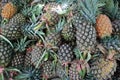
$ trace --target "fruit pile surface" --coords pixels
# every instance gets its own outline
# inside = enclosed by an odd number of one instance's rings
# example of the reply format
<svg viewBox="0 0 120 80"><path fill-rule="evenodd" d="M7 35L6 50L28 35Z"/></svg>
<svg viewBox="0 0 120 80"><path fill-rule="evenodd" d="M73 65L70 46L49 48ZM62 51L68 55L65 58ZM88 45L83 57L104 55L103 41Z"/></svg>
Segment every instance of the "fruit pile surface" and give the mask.
<svg viewBox="0 0 120 80"><path fill-rule="evenodd" d="M0 80L120 80L120 0L0 0Z"/></svg>

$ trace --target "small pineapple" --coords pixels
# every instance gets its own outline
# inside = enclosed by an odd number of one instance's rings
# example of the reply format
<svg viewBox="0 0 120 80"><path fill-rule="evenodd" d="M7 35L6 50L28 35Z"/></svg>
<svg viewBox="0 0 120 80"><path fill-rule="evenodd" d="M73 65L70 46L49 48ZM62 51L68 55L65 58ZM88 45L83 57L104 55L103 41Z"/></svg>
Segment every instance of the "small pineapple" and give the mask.
<svg viewBox="0 0 120 80"><path fill-rule="evenodd" d="M111 60L106 59L103 57L99 57L97 61L96 59L92 64L91 62L91 72L90 72L94 77L96 80L105 80L110 79L112 75L113 75L116 70L117 64L116 65L116 60L111 61Z"/></svg>
<svg viewBox="0 0 120 80"><path fill-rule="evenodd" d="M42 15L41 17L42 21L46 23L50 26L53 26L58 23L58 22L60 18L57 12L51 11L52 12L48 12Z"/></svg>
<svg viewBox="0 0 120 80"><path fill-rule="evenodd" d="M54 64L50 61L48 61L44 63L42 67L43 67L43 78L47 79L46 80L50 78L52 78L56 76L56 73L55 68L56 68Z"/></svg>
<svg viewBox="0 0 120 80"><path fill-rule="evenodd" d="M21 40L16 43L15 44L15 56L14 54L13 58L11 62L11 66L16 68L19 69L24 66L25 53L26 49L26 48L31 41L28 40L27 42L26 39L28 38L24 37L26 38L21 38Z"/></svg>
<svg viewBox="0 0 120 80"><path fill-rule="evenodd" d="M10 19L9 23L7 23L7 24L2 26L2 30L1 34L8 38L10 40L12 40L20 38L22 35L21 28L20 30L22 24L23 25L25 22L26 21L24 16L21 14L20 13L16 14L15 16L12 16L14 17Z"/></svg>
<svg viewBox="0 0 120 80"><path fill-rule="evenodd" d="M16 24L10 23L7 24L2 26L1 33L2 35L6 37L10 40L14 40L20 38L22 35L20 28L21 26Z"/></svg>
<svg viewBox="0 0 120 80"><path fill-rule="evenodd" d="M24 62L25 66L28 65L26 66L31 65L32 65L36 66L43 53L44 49L43 48L43 44L39 42L37 44L32 46L30 49L30 51L27 51L26 55L25 56L25 64ZM44 62L40 63L43 64L43 63Z"/></svg>
<svg viewBox="0 0 120 80"><path fill-rule="evenodd" d="M71 80L83 80L85 77L86 73L90 72L89 71L89 67L88 62L91 58L90 54L88 53L89 54L83 53L81 53L79 49L75 49L76 59L77 57L77 59L71 62L71 65L69 69L69 74L68 72L70 79Z"/></svg>
<svg viewBox="0 0 120 80"><path fill-rule="evenodd" d="M12 57L13 51L13 49L10 44L9 44L5 41L0 39L0 66L3 67L7 66L9 63Z"/></svg>
<svg viewBox="0 0 120 80"><path fill-rule="evenodd" d="M85 51L91 51L91 49L93 49L96 43L96 31L92 24L89 22L83 17L79 15L75 15L74 19L74 23L73 23L76 28L76 36L75 34L76 38L76 42L77 46L80 50L84 52Z"/></svg>
<svg viewBox="0 0 120 80"><path fill-rule="evenodd" d="M90 50L90 53L95 46L96 42L96 31L93 25L95 24L95 18L96 14L94 14L97 12L96 6L98 9L98 6L96 5L98 1L96 0L95 1L95 2L92 0L86 1L88 0L83 1L81 0L80 3L80 5L78 6L82 7L81 14L80 12L74 15L73 20L72 20L74 27L75 25L76 31L76 35L75 33L76 39L77 48L84 52L84 51L87 52L85 51L89 52ZM92 6L90 7L85 6L88 5L89 3L89 6ZM89 9L91 13L88 13ZM93 7L93 9L90 8ZM96 9L95 10L95 11L92 10ZM94 13L92 12L96 12Z"/></svg>
<svg viewBox="0 0 120 80"><path fill-rule="evenodd" d="M12 2L8 2L10 3L5 4L2 9L1 16L4 18L8 19L12 18L17 11L16 5L15 7L14 4Z"/></svg>
<svg viewBox="0 0 120 80"><path fill-rule="evenodd" d="M10 19L9 23L21 25L23 25L26 21L25 17L22 15L24 14L18 13L14 16L12 16L14 17Z"/></svg>
<svg viewBox="0 0 120 80"><path fill-rule="evenodd" d="M61 34L66 41L71 41L75 39L75 29L72 24L71 21L67 23L66 23L63 29Z"/></svg>
<svg viewBox="0 0 120 80"><path fill-rule="evenodd" d="M31 57L32 55L31 60L31 62L34 66L37 65L37 64L39 60L42 56L44 51L43 46L43 44L41 43L37 43L33 48L31 52ZM43 64L43 61L42 62Z"/></svg>
<svg viewBox="0 0 120 80"><path fill-rule="evenodd" d="M111 36L112 32L112 28L113 30L112 25L112 24L108 16L103 14L101 14L97 17L96 22L96 30L99 38L103 38L107 36Z"/></svg>
<svg viewBox="0 0 120 80"><path fill-rule="evenodd" d="M85 62L84 61L76 60L72 62L69 70L69 75L71 80L82 80L82 75L81 77L80 72L85 70L86 73L86 67L87 69Z"/></svg>
<svg viewBox="0 0 120 80"><path fill-rule="evenodd" d="M120 28L119 25L120 20L119 22L120 18L120 8L118 6L118 2L113 0L107 1L109 0L105 0L106 4L105 9L105 13L107 13L109 17L110 17L112 21L113 33L114 34L115 34L119 35L120 31L119 33Z"/></svg>
<svg viewBox="0 0 120 80"><path fill-rule="evenodd" d="M51 49L56 51L56 49L60 46L61 42L61 36L62 24L61 25L62 22L60 20L59 23L54 27L56 28L50 28L50 30L47 30L47 34L45 38L45 46L47 49Z"/></svg>
<svg viewBox="0 0 120 80"><path fill-rule="evenodd" d="M42 26L46 24L46 25L51 27L54 26L59 22L60 18L59 14L58 13L54 11L49 11L51 12L47 12L42 15L41 16L41 20L40 24L39 24L33 29L35 30L39 30L41 27Z"/></svg>
<svg viewBox="0 0 120 80"><path fill-rule="evenodd" d="M64 63L67 62L71 62L72 61L74 57L73 50L71 46L72 45L70 45L66 43L63 44L59 47L57 55L58 55L58 60L59 58L60 62Z"/></svg>

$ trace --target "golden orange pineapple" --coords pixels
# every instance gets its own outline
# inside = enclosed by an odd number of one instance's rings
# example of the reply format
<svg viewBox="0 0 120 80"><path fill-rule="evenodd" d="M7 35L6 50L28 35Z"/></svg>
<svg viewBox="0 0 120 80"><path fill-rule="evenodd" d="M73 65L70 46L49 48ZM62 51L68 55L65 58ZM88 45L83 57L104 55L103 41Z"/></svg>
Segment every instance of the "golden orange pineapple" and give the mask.
<svg viewBox="0 0 120 80"><path fill-rule="evenodd" d="M107 15L101 14L97 17L96 22L96 30L99 38L103 38L107 36L110 36L112 32L112 25L110 20L109 17L105 16Z"/></svg>
<svg viewBox="0 0 120 80"><path fill-rule="evenodd" d="M13 16L17 11L17 10L16 6L12 5L14 4L10 2L8 3L7 4L3 6L1 14L2 17L8 19L12 18Z"/></svg>

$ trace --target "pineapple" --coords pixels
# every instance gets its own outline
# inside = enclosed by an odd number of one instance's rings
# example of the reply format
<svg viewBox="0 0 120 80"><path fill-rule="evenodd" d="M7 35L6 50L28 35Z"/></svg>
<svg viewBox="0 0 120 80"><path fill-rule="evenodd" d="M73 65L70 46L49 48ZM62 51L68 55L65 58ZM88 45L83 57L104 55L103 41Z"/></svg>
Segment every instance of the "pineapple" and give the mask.
<svg viewBox="0 0 120 80"><path fill-rule="evenodd" d="M31 52L31 57L32 55L31 60L31 62L34 66L37 65L37 64L39 60L42 56L44 51L43 46L43 44L41 43L37 43L36 46L34 46ZM43 62L42 61L42 63L43 63Z"/></svg>
<svg viewBox="0 0 120 80"><path fill-rule="evenodd" d="M91 58L90 54L82 53L81 53L79 49L75 49L76 58L78 58L71 62L71 63L68 74L69 74L70 80L83 80L85 78L85 74L89 72L89 67L88 62Z"/></svg>
<svg viewBox="0 0 120 80"><path fill-rule="evenodd" d="M12 16L14 17L10 19L9 23L18 24L19 25L23 25L26 21L25 17L22 15L24 14L18 13L14 16Z"/></svg>
<svg viewBox="0 0 120 80"><path fill-rule="evenodd" d="M1 33L2 35L6 37L10 40L14 40L20 38L22 35L20 28L20 25L15 24L11 23L9 23L7 24L2 26Z"/></svg>
<svg viewBox="0 0 120 80"><path fill-rule="evenodd" d="M39 30L39 28L42 28L40 27L46 24L48 26L52 26L50 27L54 26L59 22L60 18L59 14L58 13L54 11L52 11L44 13L41 17L41 21L43 21L35 27L34 30Z"/></svg>
<svg viewBox="0 0 120 80"><path fill-rule="evenodd" d="M60 33L49 33L45 38L46 43L45 44L46 48L48 49L52 49L56 51L57 47L61 44L61 37Z"/></svg>
<svg viewBox="0 0 120 80"><path fill-rule="evenodd" d="M99 57L98 59L91 63L91 69L90 73L93 75L96 80L105 80L110 79L112 75L113 75L116 70L117 64L116 65L116 60L112 60L112 61L103 57Z"/></svg>
<svg viewBox="0 0 120 80"><path fill-rule="evenodd" d="M45 46L47 49L51 49L55 51L56 51L56 48L57 50L61 43L61 34L62 26L62 22L60 20L59 23L54 27L56 28L51 28L48 30L47 31L47 35L45 37Z"/></svg>
<svg viewBox="0 0 120 80"><path fill-rule="evenodd" d="M101 14L97 17L96 22L96 30L99 38L103 38L107 36L111 36L112 32L112 28L113 30L112 25L112 24L108 16L103 14Z"/></svg>
<svg viewBox="0 0 120 80"><path fill-rule="evenodd" d="M1 16L4 18L8 19L12 18L17 11L16 5L15 7L14 4L10 2L6 4L5 4L2 9Z"/></svg>
<svg viewBox="0 0 120 80"><path fill-rule="evenodd" d="M10 44L9 44L3 40L0 39L0 66L3 67L7 66L9 63L12 57L13 51L13 49Z"/></svg>
<svg viewBox="0 0 120 80"><path fill-rule="evenodd" d="M86 9L82 9L81 12L82 14L79 13L75 14L72 20L74 27L75 25L76 31L76 35L75 33L76 39L77 48L81 50L79 51L86 52L90 52L88 51L92 52L90 51L95 47L96 41L96 31L93 25L95 22L95 16L96 16L93 12L92 14L92 10L95 9L94 13L95 12L97 12L96 8L93 7L97 7L99 7L95 4L97 4L97 0L95 0L95 2L92 0L88 0L90 1L84 0L86 1L81 1L80 3L80 7L82 7ZM91 6L90 9L88 9L90 8L86 6L86 3L88 6L88 3L90 7ZM87 13L88 11L89 10L91 10L91 13ZM94 8L92 9L91 8L92 7ZM95 6L92 6L93 5Z"/></svg>
<svg viewBox="0 0 120 80"><path fill-rule="evenodd" d="M8 38L10 40L14 40L20 38L22 35L21 28L20 30L22 24L23 25L25 22L25 17L21 14L19 13L17 14L12 18L10 20L8 24L7 22L7 24L2 26L2 30L1 34Z"/></svg>
<svg viewBox="0 0 120 80"><path fill-rule="evenodd" d="M36 66L39 60L43 54L44 49L43 48L43 44L39 42L38 43L30 48L30 51L27 51L27 52L25 56L25 64L24 62L25 66L28 65L26 66L31 65L32 65ZM42 63L40 64L43 64L43 60Z"/></svg>
<svg viewBox="0 0 120 80"><path fill-rule="evenodd" d="M11 62L11 66L16 68L19 69L24 66L24 61L26 48L31 41L27 40L29 41L26 41L27 38L25 38L27 37L23 38L19 41L16 43L15 44L15 56L14 54L13 58Z"/></svg>
<svg viewBox="0 0 120 80"><path fill-rule="evenodd" d="M104 0L106 1L105 11L112 20L113 34L118 34L118 36L120 32L119 31L120 29L119 24L120 20L119 22L120 18L120 8L118 6L118 2L113 0L107 1L108 0Z"/></svg>
<svg viewBox="0 0 120 80"><path fill-rule="evenodd" d="M96 31L92 24L90 22L86 21L87 20L83 17L79 15L75 15L74 20L73 18L74 23L73 23L76 28L76 36L75 34L76 38L76 42L77 46L80 50L84 52L85 51L89 51L94 48L94 47L96 43Z"/></svg>
<svg viewBox="0 0 120 80"><path fill-rule="evenodd" d="M41 17L42 21L46 22L49 26L53 26L58 23L59 19L60 19L58 13L53 11L49 12L48 12L42 15Z"/></svg>
<svg viewBox="0 0 120 80"><path fill-rule="evenodd" d="M52 78L56 76L56 73L55 68L56 68L54 64L50 61L48 61L44 63L42 67L43 67L43 78L47 80L47 79Z"/></svg>
<svg viewBox="0 0 120 80"><path fill-rule="evenodd" d="M75 39L75 29L72 24L71 21L67 23L66 23L63 29L61 34L63 38L67 41L71 41Z"/></svg>
<svg viewBox="0 0 120 80"><path fill-rule="evenodd" d="M85 63L84 61L76 60L72 62L69 70L69 75L71 80L82 80L82 77L80 75L80 71L82 70L86 70ZM81 68L81 66L82 66L82 67Z"/></svg>
<svg viewBox="0 0 120 80"><path fill-rule="evenodd" d="M58 60L59 58L60 62L64 63L67 62L71 62L72 61L74 57L73 50L71 46L72 45L70 45L66 43L63 44L59 47L57 55L58 55Z"/></svg>

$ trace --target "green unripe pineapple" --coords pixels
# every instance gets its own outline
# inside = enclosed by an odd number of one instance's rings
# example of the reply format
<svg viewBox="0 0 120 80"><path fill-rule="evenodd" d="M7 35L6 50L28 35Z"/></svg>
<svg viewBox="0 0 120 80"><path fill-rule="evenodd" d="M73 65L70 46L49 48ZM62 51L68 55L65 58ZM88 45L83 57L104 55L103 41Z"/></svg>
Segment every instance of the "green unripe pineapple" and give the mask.
<svg viewBox="0 0 120 80"><path fill-rule="evenodd" d="M11 45L6 42L2 40L0 40L0 66L4 67L8 65L12 57L13 50L11 46Z"/></svg>

